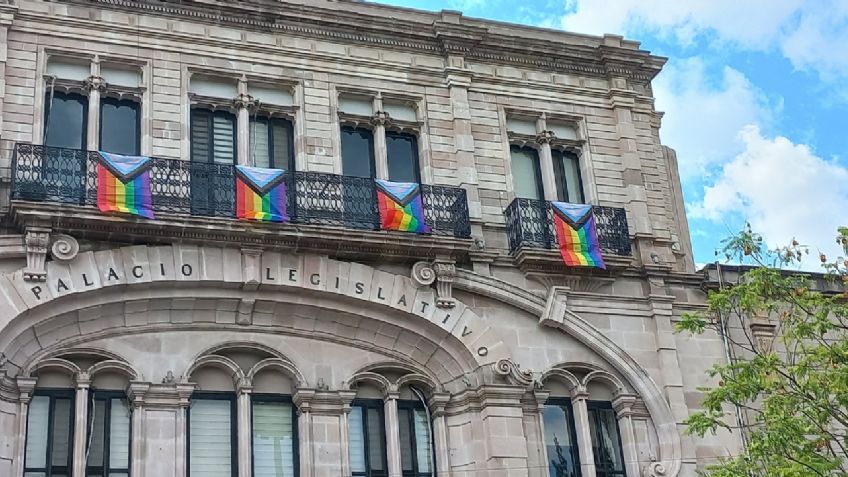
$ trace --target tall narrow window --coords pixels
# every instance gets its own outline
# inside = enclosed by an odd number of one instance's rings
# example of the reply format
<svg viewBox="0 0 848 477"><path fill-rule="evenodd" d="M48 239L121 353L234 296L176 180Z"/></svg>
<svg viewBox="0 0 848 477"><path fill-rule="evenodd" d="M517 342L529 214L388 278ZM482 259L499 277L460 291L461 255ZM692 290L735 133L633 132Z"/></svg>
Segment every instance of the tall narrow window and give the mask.
<svg viewBox="0 0 848 477"><path fill-rule="evenodd" d="M387 458L385 442L385 426L383 410L383 402L379 400L363 400L354 401L349 418L349 441L352 476L363 477L387 477Z"/></svg>
<svg viewBox="0 0 848 477"><path fill-rule="evenodd" d="M86 149L86 142L88 98L82 94L55 92L47 95L47 105L45 127L45 146L75 149Z"/></svg>
<svg viewBox="0 0 848 477"><path fill-rule="evenodd" d="M86 477L129 477L131 421L130 416L130 409L126 399L121 392L95 392L93 401L93 405L89 410L89 446L86 473Z"/></svg>
<svg viewBox="0 0 848 477"><path fill-rule="evenodd" d="M511 168L513 180L513 184L516 197L540 200L544 197L541 176L538 154L535 149L527 147L511 146Z"/></svg>
<svg viewBox="0 0 848 477"><path fill-rule="evenodd" d="M373 135L372 131L364 128L355 128L346 126L341 129L342 174L347 176L368 177L375 177L375 169L373 139Z"/></svg>
<svg viewBox="0 0 848 477"><path fill-rule="evenodd" d="M583 203L585 202L580 171L579 159L574 153L553 149L552 155L557 193L557 199L560 201L574 203Z"/></svg>
<svg viewBox="0 0 848 477"><path fill-rule="evenodd" d="M256 167L273 168L294 170L294 157L292 143L292 126L289 121L279 118L268 118L258 117L250 119L250 164Z"/></svg>
<svg viewBox="0 0 848 477"><path fill-rule="evenodd" d="M192 398L189 414L189 432L188 441L189 477L233 477L237 476L235 404L235 396L231 393L195 393Z"/></svg>
<svg viewBox="0 0 848 477"><path fill-rule="evenodd" d="M297 439L296 416L295 409L289 397L276 395L252 394L252 431L253 477L295 477L297 472L296 460L297 452Z"/></svg>
<svg viewBox="0 0 848 477"><path fill-rule="evenodd" d="M403 477L431 477L434 473L431 425L429 420L427 411L421 401L398 401L399 430L401 453L401 465Z"/></svg>
<svg viewBox="0 0 848 477"><path fill-rule="evenodd" d="M27 419L27 430L24 471L25 477L71 477L72 460L74 390L37 390L30 403Z"/></svg>
<svg viewBox="0 0 848 477"><path fill-rule="evenodd" d="M419 166L417 136L411 134L392 132L386 132L387 159L388 161L388 178L390 181L405 182L420 182L420 171Z"/></svg>
<svg viewBox="0 0 848 477"><path fill-rule="evenodd" d="M101 103L100 130L100 149L107 152L128 155L140 155L140 108L137 102L129 100L120 100L112 98L102 98Z"/></svg>
<svg viewBox="0 0 848 477"><path fill-rule="evenodd" d="M615 412L609 402L588 401L588 415L597 477L604 477L625 476L623 450L621 444L619 430Z"/></svg>
<svg viewBox="0 0 848 477"><path fill-rule="evenodd" d="M236 160L236 118L232 113L224 111L212 111L200 109L193 109L191 113L191 161L196 162L223 164L234 164Z"/></svg>
<svg viewBox="0 0 848 477"><path fill-rule="evenodd" d="M577 447L575 430L571 404L568 399L549 399L543 409L543 416L545 436L545 443L550 477L576 477L580 476L579 456Z"/></svg>

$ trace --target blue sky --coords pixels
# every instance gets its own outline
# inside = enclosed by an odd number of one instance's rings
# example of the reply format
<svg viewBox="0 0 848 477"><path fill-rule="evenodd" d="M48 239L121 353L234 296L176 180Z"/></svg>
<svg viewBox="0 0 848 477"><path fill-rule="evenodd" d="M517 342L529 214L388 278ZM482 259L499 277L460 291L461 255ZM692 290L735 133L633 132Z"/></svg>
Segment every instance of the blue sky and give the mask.
<svg viewBox="0 0 848 477"><path fill-rule="evenodd" d="M463 11L465 15L592 34L616 33L641 42L643 48L670 59L654 85L658 109L666 113L660 135L664 144L677 149L696 262L712 262L720 240L749 222L774 246L785 245L795 237L814 252L821 251L832 257L841 254L833 239L837 225L848 225L848 61L848 0L524 0L519 3L509 0L390 0L381 2L429 10L451 9ZM815 268L814 259L805 266Z"/></svg>

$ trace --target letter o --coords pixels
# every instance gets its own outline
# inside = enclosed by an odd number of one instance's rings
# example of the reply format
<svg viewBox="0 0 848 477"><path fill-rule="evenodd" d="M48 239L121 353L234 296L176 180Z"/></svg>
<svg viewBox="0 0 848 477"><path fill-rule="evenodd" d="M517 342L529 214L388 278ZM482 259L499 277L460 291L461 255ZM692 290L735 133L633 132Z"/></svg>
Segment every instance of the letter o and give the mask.
<svg viewBox="0 0 848 477"><path fill-rule="evenodd" d="M487 347L481 347L477 349L477 353L479 356L484 357L488 355L489 351Z"/></svg>

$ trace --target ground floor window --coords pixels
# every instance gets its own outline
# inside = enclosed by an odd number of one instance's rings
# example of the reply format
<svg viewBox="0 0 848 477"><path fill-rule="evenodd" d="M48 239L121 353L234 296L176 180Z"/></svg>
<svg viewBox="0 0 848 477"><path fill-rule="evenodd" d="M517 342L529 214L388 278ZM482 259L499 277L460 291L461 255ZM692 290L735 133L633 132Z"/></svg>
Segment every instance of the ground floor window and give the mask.
<svg viewBox="0 0 848 477"><path fill-rule="evenodd" d="M419 401L398 401L399 432L401 453L401 465L403 477L432 477L434 472L431 424L428 413L423 403Z"/></svg>
<svg viewBox="0 0 848 477"><path fill-rule="evenodd" d="M579 457L576 439L576 434L571 403L568 399L549 399L543 409L543 418L547 456L550 477L578 477L580 473Z"/></svg>
<svg viewBox="0 0 848 477"><path fill-rule="evenodd" d="M363 399L354 401L349 418L349 437L350 459L352 475L356 477L384 477L388 476L385 434L384 405L382 400Z"/></svg>
<svg viewBox="0 0 848 477"><path fill-rule="evenodd" d="M296 412L290 397L281 395L253 394L252 398L252 433L253 477L295 477L297 473L297 425Z"/></svg>
<svg viewBox="0 0 848 477"><path fill-rule="evenodd" d="M27 432L24 471L25 477L70 477L72 466L74 390L68 389L38 389L30 402L27 418Z"/></svg>
<svg viewBox="0 0 848 477"><path fill-rule="evenodd" d="M129 477L131 426L130 408L123 392L95 392L89 411L89 420L88 424L89 434L86 473L87 477Z"/></svg>
<svg viewBox="0 0 848 477"><path fill-rule="evenodd" d="M588 401L588 415L597 477L625 477L623 453L617 419L610 402Z"/></svg>
<svg viewBox="0 0 848 477"><path fill-rule="evenodd" d="M231 393L196 393L192 395L188 419L189 434L188 443L189 477L235 477L237 473L236 428L235 395Z"/></svg>

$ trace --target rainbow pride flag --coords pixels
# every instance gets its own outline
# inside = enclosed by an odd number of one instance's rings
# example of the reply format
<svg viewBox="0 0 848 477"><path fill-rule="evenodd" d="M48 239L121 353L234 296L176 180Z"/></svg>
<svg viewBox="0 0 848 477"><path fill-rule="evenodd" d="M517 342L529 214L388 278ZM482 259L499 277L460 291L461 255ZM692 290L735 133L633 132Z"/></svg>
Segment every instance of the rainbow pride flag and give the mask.
<svg viewBox="0 0 848 477"><path fill-rule="evenodd" d="M593 209L591 205L575 204L560 202L550 202L553 210L553 223L561 255L566 265L575 267L579 266L606 269L600 249Z"/></svg>
<svg viewBox="0 0 848 477"><path fill-rule="evenodd" d="M381 229L417 233L431 233L432 229L426 224L419 184L415 183L392 182L376 179L376 184L378 205L381 223Z"/></svg>
<svg viewBox="0 0 848 477"><path fill-rule="evenodd" d="M100 211L106 213L124 213L154 219L150 174L152 163L149 157L135 156L127 156L103 152L99 152L100 159L97 164L97 204Z"/></svg>
<svg viewBox="0 0 848 477"><path fill-rule="evenodd" d="M285 170L279 169L260 168L236 165L236 196L237 218L245 220L251 220L269 222L286 222L290 219L287 214L286 197Z"/></svg>

